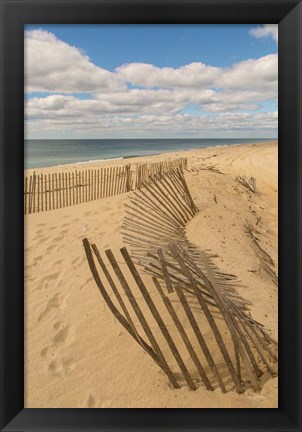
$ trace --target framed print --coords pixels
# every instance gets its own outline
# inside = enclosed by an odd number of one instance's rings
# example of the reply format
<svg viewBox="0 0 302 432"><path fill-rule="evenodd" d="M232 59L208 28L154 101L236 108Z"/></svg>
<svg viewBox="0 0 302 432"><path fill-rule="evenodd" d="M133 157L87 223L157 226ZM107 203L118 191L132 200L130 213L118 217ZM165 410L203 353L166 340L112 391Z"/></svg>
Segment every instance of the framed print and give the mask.
<svg viewBox="0 0 302 432"><path fill-rule="evenodd" d="M1 343L1 429L6 431L31 430L276 430L292 431L301 430L300 277L301 230L300 226L301 64L301 3L297 1L226 1L205 2L75 1L41 2L1 0L1 204Z"/></svg>

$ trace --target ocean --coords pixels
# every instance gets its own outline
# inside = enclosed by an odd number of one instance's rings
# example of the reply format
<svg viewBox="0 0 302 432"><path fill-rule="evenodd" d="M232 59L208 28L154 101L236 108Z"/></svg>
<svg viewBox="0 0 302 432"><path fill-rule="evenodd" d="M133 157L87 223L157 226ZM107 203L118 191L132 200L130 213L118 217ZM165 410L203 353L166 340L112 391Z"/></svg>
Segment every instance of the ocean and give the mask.
<svg viewBox="0 0 302 432"><path fill-rule="evenodd" d="M93 161L122 159L126 158L158 154L160 153L196 149L206 147L225 146L229 145L255 143L260 142L271 141L274 139L243 139L238 139L89 139L49 140L45 139L41 140L25 140L24 145L25 159L24 163L25 169L32 168L50 167L52 166Z"/></svg>

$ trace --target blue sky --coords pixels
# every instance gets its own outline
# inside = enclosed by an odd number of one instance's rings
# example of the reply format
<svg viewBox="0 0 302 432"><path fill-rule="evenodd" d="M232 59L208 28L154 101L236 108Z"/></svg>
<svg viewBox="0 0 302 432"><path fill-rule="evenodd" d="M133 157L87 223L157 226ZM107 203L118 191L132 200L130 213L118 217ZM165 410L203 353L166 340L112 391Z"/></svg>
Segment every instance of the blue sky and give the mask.
<svg viewBox="0 0 302 432"><path fill-rule="evenodd" d="M29 25L25 27L25 93L26 135L30 138L93 138L104 137L108 138L157 137L173 138L187 133L187 137L277 137L277 26L237 25ZM213 124L213 118L217 118L217 128Z"/></svg>

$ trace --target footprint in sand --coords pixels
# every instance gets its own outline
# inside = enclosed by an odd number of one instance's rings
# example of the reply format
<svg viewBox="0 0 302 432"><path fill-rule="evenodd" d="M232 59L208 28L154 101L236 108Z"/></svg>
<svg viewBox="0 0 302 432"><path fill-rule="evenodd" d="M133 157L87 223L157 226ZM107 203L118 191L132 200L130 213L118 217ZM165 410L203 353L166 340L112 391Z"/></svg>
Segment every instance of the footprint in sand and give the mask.
<svg viewBox="0 0 302 432"><path fill-rule="evenodd" d="M57 321L53 324L53 328L56 330L62 325L62 321Z"/></svg>
<svg viewBox="0 0 302 432"><path fill-rule="evenodd" d="M48 346L46 346L41 350L40 355L44 360L48 359L48 370L55 376L64 376L73 370L74 366L74 362L72 358L67 355L64 355L64 349L72 345L75 339L76 335L74 328L70 325L66 325L68 326L62 328L54 335L52 339L52 343ZM58 330L63 325L62 321L57 321L53 325L53 329Z"/></svg>
<svg viewBox="0 0 302 432"><path fill-rule="evenodd" d="M43 285L43 283L46 289L47 287L49 282L54 280L58 279L58 278L60 274L60 272L54 272L56 273L52 273L48 275L41 279L40 283Z"/></svg>
<svg viewBox="0 0 302 432"><path fill-rule="evenodd" d="M102 402L99 402L95 396L91 393L89 393L87 398L86 403L87 408L94 408L98 407L103 408L108 408L112 406L112 401L110 400L109 399Z"/></svg>
<svg viewBox="0 0 302 432"><path fill-rule="evenodd" d="M87 399L86 406L89 408L94 408L96 406L96 402L95 397L91 394L89 394Z"/></svg>
<svg viewBox="0 0 302 432"><path fill-rule="evenodd" d="M61 358L57 358L51 361L48 366L48 369L53 375L61 377L66 375L72 371L74 366L74 361L70 358L63 357Z"/></svg>
<svg viewBox="0 0 302 432"><path fill-rule="evenodd" d="M45 358L49 352L50 348L50 347L47 346L45 347L41 350L40 354L42 358Z"/></svg>
<svg viewBox="0 0 302 432"><path fill-rule="evenodd" d="M49 300L46 306L39 316L38 318L38 322L39 322L53 310L56 309L58 309L64 306L67 300L68 296L64 296L57 293Z"/></svg>
<svg viewBox="0 0 302 432"><path fill-rule="evenodd" d="M61 345L67 346L72 344L75 339L75 333L74 328L70 326L72 325L67 325L57 332L53 338L53 347L57 347Z"/></svg>
<svg viewBox="0 0 302 432"><path fill-rule="evenodd" d="M57 245L55 244L53 244L49 246L48 247L46 250L46 254L50 254L55 248L56 250Z"/></svg>
<svg viewBox="0 0 302 432"><path fill-rule="evenodd" d="M38 266L36 265L43 260L43 256L39 256L35 258L34 258L32 262L33 267L34 266Z"/></svg>
<svg viewBox="0 0 302 432"><path fill-rule="evenodd" d="M64 237L67 232L68 231L64 231L60 233L59 236L54 239L54 242L58 242L62 240L63 240Z"/></svg>

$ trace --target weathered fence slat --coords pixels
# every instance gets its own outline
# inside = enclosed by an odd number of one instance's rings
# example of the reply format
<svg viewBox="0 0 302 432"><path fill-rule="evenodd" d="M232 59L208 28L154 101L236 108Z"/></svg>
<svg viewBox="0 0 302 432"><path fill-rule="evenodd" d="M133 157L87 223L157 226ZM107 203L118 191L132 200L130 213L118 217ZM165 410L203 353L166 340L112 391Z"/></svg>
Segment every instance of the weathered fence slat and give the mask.
<svg viewBox="0 0 302 432"><path fill-rule="evenodd" d="M56 210L59 206L58 205L59 200L58 197L58 177L56 172L55 174L55 184L56 200L56 208L55 206Z"/></svg>
<svg viewBox="0 0 302 432"><path fill-rule="evenodd" d="M52 203L52 208L55 209L55 193L54 178L54 174L52 174L51 179L51 187Z"/></svg>
<svg viewBox="0 0 302 432"><path fill-rule="evenodd" d="M174 309L172 304L169 299L164 293L157 279L153 276L153 281L167 309L175 325L178 330L187 349L207 389L212 390L214 389L208 378L189 339L180 320L177 315Z"/></svg>
<svg viewBox="0 0 302 432"><path fill-rule="evenodd" d="M89 170L89 180L88 184L89 186L88 201L92 201L93 189L93 170Z"/></svg>
<svg viewBox="0 0 302 432"><path fill-rule="evenodd" d="M207 277L206 279L200 270L190 258L186 255L186 260L190 262L194 267L194 268L199 275L204 278L207 287L213 296L222 313L225 320L228 325L232 338L235 342L236 347L235 352L239 352L254 388L258 391L260 388L259 384L252 370L245 351L243 349L237 333L234 327L234 323L231 316L229 312L228 306L226 305L224 300L217 285L212 271L205 254L201 250L201 255L203 255L205 268L207 273ZM240 368L237 369L240 370Z"/></svg>
<svg viewBox="0 0 302 432"><path fill-rule="evenodd" d="M175 290L178 296L184 310L195 334L201 348L207 361L209 366L214 374L221 388L222 392L226 393L226 389L217 367L215 363L207 345L203 337L198 325L184 294L180 288L175 284Z"/></svg>
<svg viewBox="0 0 302 432"><path fill-rule="evenodd" d="M62 208L62 184L61 173L58 173L58 181L59 193L58 200L59 198L59 203L58 207L61 208Z"/></svg>
<svg viewBox="0 0 302 432"><path fill-rule="evenodd" d="M121 296L103 260L101 257L99 252L95 244L92 244L91 247L96 256L102 270L107 279L109 284L117 299L128 321L133 327L133 328L136 332L135 327L135 326L131 317Z"/></svg>
<svg viewBox="0 0 302 432"><path fill-rule="evenodd" d="M190 272L184 261L180 255L178 250L172 245L170 247L170 251L173 257L179 264L185 274L191 285L195 293L197 299L203 311L212 330L218 346L225 361L227 367L233 380L235 385L238 392L242 392L242 389L239 378L235 370L231 359L222 337L220 332L214 319L212 314L209 309L206 302L197 286L195 281Z"/></svg>
<svg viewBox="0 0 302 432"><path fill-rule="evenodd" d="M103 198L103 168L101 168L100 171L100 198Z"/></svg>
<svg viewBox="0 0 302 432"><path fill-rule="evenodd" d="M38 175L37 178L37 212L40 212L40 175Z"/></svg>
<svg viewBox="0 0 302 432"><path fill-rule="evenodd" d="M29 190L28 195L29 193L28 200L28 211L29 209L28 213L32 213L32 201L33 197L32 184L33 177L32 174L29 178Z"/></svg>
<svg viewBox="0 0 302 432"><path fill-rule="evenodd" d="M133 294L122 272L111 251L112 250L106 250L105 252L115 273L119 280L126 294L131 305L145 332L145 333L149 340L153 349L165 367L168 376L172 384L176 388L180 388L172 372L169 367L159 346L139 306L133 295Z"/></svg>
<svg viewBox="0 0 302 432"><path fill-rule="evenodd" d="M74 174L72 171L72 192L73 198L72 202L73 200L72 204L75 205L75 185L74 178Z"/></svg>
<svg viewBox="0 0 302 432"><path fill-rule="evenodd" d="M32 203L33 207L33 212L34 214L36 210L35 207L36 189L36 179L37 177L35 173L33 175L33 205Z"/></svg>
<svg viewBox="0 0 302 432"><path fill-rule="evenodd" d="M133 263L132 259L128 253L126 248L123 248L120 250L127 265L132 275L135 280L137 285L147 304L163 335L167 342L173 355L176 360L179 367L185 379L189 386L192 390L196 390L196 387L178 350L167 328L152 299Z"/></svg>

